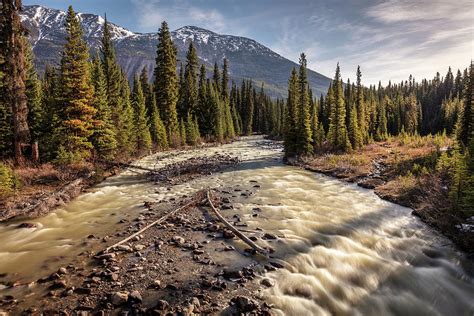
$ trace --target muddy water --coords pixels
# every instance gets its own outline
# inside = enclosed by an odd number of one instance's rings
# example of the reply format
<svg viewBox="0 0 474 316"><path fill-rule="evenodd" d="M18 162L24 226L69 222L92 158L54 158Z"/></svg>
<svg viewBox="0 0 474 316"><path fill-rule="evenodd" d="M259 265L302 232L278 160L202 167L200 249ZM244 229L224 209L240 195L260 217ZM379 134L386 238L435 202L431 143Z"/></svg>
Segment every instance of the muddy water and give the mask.
<svg viewBox="0 0 474 316"><path fill-rule="evenodd" d="M210 155L217 151L239 156L243 161L234 169L176 186L169 191L148 183L143 175L130 172L111 178L54 213L34 221L39 227L31 230L16 230L13 224L0 226L0 273L17 273L20 278L32 278L54 268L87 246L83 244L89 234L107 234L113 232L119 219L135 215L144 200L159 199L187 194L204 187L237 186L248 185L252 179L262 187L243 204L237 204L226 215L239 214L252 230L258 227L281 237L276 241L267 243L276 250L274 258L285 267L264 276L275 280L275 286L261 292L264 299L273 304L279 315L391 315L474 315L474 279L468 268L472 264L445 239L410 214L411 210L381 200L370 191L323 176L286 166L281 163L281 149L275 149L260 138L250 138L243 141L216 148L191 151L172 157L161 156L160 165L199 155ZM144 166L155 166L157 157L151 156L137 163Z"/></svg>

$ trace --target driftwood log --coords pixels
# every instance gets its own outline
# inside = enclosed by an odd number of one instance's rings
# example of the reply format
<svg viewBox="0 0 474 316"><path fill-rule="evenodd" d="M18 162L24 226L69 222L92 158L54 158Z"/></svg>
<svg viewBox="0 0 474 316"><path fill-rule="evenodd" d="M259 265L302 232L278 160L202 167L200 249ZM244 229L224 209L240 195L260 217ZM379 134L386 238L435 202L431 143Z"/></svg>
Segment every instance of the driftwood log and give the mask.
<svg viewBox="0 0 474 316"><path fill-rule="evenodd" d="M184 210L190 207L197 205L197 204L205 202L205 198L200 198L202 191L196 193L196 197L189 202L177 208L156 220L135 233L120 241L108 247L100 253L106 253L112 249L118 246L127 242L137 236L141 234L152 227L163 222L180 211Z"/></svg>
<svg viewBox="0 0 474 316"><path fill-rule="evenodd" d="M217 209L212 202L211 195L211 190L207 190L207 200L209 205L216 216L222 223L238 237L248 245L251 247L256 251L266 256L268 255L268 251L258 245L251 240L224 218Z"/></svg>

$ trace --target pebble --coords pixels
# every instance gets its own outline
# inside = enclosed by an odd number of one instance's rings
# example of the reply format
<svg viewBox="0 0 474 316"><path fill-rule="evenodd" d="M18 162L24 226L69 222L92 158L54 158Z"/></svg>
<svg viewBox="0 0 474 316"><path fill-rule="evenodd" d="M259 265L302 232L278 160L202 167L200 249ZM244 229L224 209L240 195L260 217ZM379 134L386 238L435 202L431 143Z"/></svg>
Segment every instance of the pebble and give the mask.
<svg viewBox="0 0 474 316"><path fill-rule="evenodd" d="M133 291L129 294L129 296L130 300L136 302L142 302L142 300L143 300L141 295L139 291L135 290Z"/></svg>
<svg viewBox="0 0 474 316"><path fill-rule="evenodd" d="M128 300L129 295L128 292L116 292L112 294L111 299L111 303L114 305L118 306L123 304L127 302Z"/></svg>
<svg viewBox="0 0 474 316"><path fill-rule="evenodd" d="M261 284L267 287L273 287L275 285L275 281L271 279L267 278L264 278L261 282Z"/></svg>

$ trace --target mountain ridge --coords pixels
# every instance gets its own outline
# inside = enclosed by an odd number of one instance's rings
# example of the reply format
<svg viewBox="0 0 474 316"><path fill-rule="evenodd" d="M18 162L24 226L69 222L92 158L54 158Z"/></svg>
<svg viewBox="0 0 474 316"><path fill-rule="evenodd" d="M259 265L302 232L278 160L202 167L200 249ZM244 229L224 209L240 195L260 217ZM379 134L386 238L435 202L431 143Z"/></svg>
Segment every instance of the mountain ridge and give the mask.
<svg viewBox="0 0 474 316"><path fill-rule="evenodd" d="M273 97L286 97L287 82L292 68L298 65L252 39L245 37L221 34L196 26L187 25L171 32L173 41L178 51L178 63L184 63L187 49L191 40L195 44L200 60L210 71L216 61L221 65L224 57L229 60L229 71L231 79L240 84L241 79L251 79L258 85L264 84L265 90ZM36 58L35 63L40 71L44 70L46 64L57 65L66 35L64 24L66 13L61 10L48 8L40 5L27 5L21 15L22 22L29 31L29 36ZM151 76L154 68L157 40L157 33L143 33L133 32L116 24L109 22L113 42L115 46L118 61L126 73L129 79L146 67ZM93 54L99 47L105 21L101 16L87 13L77 13L84 30L84 36ZM318 73L308 69L308 80L315 96L326 92L330 79Z"/></svg>

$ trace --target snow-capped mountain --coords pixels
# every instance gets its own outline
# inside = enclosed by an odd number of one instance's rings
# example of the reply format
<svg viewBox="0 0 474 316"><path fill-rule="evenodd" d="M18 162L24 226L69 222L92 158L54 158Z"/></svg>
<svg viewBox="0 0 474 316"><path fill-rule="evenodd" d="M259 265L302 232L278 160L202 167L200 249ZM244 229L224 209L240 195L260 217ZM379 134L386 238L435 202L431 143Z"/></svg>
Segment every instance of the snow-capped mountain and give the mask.
<svg viewBox="0 0 474 316"><path fill-rule="evenodd" d="M178 50L178 62L185 62L185 55L190 42L194 42L201 62L211 69L216 60L221 66L224 57L228 58L230 77L239 84L243 78L252 79L258 85L264 82L267 92L274 96L285 96L288 78L293 67L298 65L283 57L252 39L229 35L221 35L208 30L193 26L186 26L172 32L172 38ZM29 31L29 36L36 58L36 66L42 71L46 64L56 65L59 60L62 47L65 41L66 31L64 25L66 15L64 11L44 7L39 5L25 6L20 19ZM151 75L153 71L157 40L157 33L134 33L111 22L112 39L115 45L118 60L130 78L146 67ZM95 54L99 46L103 31L104 19L99 15L78 13L84 30L84 35L91 48L91 53ZM315 95L326 92L330 79L313 71L308 71L308 78Z"/></svg>

